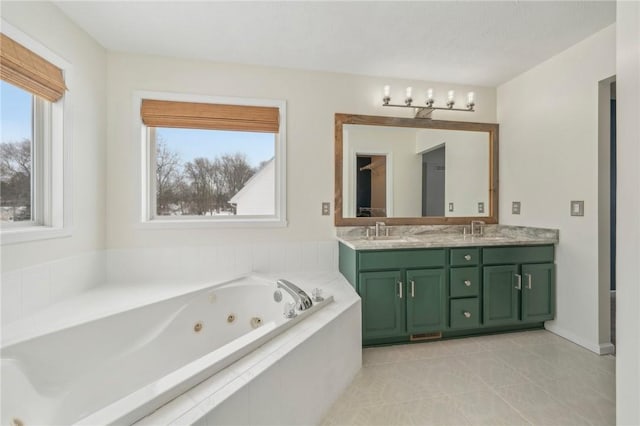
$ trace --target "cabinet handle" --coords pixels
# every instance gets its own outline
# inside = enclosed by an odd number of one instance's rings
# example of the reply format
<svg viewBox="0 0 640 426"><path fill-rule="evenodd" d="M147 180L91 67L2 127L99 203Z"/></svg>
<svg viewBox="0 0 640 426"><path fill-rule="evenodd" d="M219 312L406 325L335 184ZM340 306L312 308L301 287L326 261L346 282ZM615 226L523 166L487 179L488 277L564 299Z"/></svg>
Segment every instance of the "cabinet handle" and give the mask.
<svg viewBox="0 0 640 426"><path fill-rule="evenodd" d="M528 274L524 274L527 278L527 289L531 290L532 288L532 275L527 273Z"/></svg>
<svg viewBox="0 0 640 426"><path fill-rule="evenodd" d="M470 261L472 257L471 256L470 254L466 254L464 257L465 260Z"/></svg>
<svg viewBox="0 0 640 426"><path fill-rule="evenodd" d="M470 287L471 285L471 281L469 280L465 280L464 282L465 286Z"/></svg>
<svg viewBox="0 0 640 426"><path fill-rule="evenodd" d="M403 283L400 281L398 281L397 284L398 284L399 298L402 299L403 297L403 289L402 291Z"/></svg>
<svg viewBox="0 0 640 426"><path fill-rule="evenodd" d="M415 296L415 281L413 280L410 281L411 287L411 297L414 298Z"/></svg>
<svg viewBox="0 0 640 426"><path fill-rule="evenodd" d="M467 311L464 311L463 314L466 318L470 318L471 317L471 313Z"/></svg>
<svg viewBox="0 0 640 426"><path fill-rule="evenodd" d="M519 274L515 274L515 275L517 279L517 283L515 287L516 289L521 290L522 288L522 276Z"/></svg>

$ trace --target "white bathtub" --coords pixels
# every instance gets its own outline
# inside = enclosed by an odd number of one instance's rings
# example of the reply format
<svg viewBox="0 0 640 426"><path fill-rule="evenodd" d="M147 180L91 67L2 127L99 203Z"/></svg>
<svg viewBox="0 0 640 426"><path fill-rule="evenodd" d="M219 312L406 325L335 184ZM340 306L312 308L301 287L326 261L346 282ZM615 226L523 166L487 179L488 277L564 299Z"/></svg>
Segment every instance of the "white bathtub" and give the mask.
<svg viewBox="0 0 640 426"><path fill-rule="evenodd" d="M332 301L331 296L290 320L283 316L284 303L293 301L283 290L284 300L275 302L273 295L276 288L274 280L250 276L223 283L176 297L25 340L11 343L2 348L2 425L131 424L242 357L275 336Z"/></svg>

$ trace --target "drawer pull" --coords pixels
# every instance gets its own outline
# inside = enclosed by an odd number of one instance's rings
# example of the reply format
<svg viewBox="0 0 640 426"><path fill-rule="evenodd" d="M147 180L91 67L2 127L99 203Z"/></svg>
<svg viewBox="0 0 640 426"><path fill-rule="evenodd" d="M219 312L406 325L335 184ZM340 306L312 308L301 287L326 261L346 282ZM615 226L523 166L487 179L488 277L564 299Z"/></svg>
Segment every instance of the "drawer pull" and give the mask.
<svg viewBox="0 0 640 426"><path fill-rule="evenodd" d="M414 298L415 298L415 281L413 280L410 281L411 287L411 297Z"/></svg>
<svg viewBox="0 0 640 426"><path fill-rule="evenodd" d="M469 280L465 280L464 282L465 286L470 287L471 285L471 281Z"/></svg>
<svg viewBox="0 0 640 426"><path fill-rule="evenodd" d="M472 257L471 256L470 254L466 254L464 257L465 260L470 261Z"/></svg>
<svg viewBox="0 0 640 426"><path fill-rule="evenodd" d="M469 318L471 317L471 313L467 311L464 311L463 314L466 317L464 318Z"/></svg>
<svg viewBox="0 0 640 426"><path fill-rule="evenodd" d="M531 290L532 288L532 275L527 273L527 274L524 275L527 277L527 289Z"/></svg>
<svg viewBox="0 0 640 426"><path fill-rule="evenodd" d="M403 289L402 291L403 283L400 281L397 282L398 286L399 298L402 299L403 297Z"/></svg>
<svg viewBox="0 0 640 426"><path fill-rule="evenodd" d="M517 283L515 287L517 290L521 290L522 288L522 276L519 274L515 274L515 275L517 279Z"/></svg>

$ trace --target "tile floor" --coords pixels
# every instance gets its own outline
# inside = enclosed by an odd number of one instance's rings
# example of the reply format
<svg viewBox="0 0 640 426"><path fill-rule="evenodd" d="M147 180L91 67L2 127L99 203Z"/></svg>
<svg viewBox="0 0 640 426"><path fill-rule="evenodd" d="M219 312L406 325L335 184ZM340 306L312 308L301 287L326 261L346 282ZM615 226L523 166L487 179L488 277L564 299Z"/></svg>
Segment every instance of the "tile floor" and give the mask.
<svg viewBox="0 0 640 426"><path fill-rule="evenodd" d="M549 332L540 330L407 345L367 348L363 350L363 367L347 390L331 408L322 422L322 426L339 425L595 425L615 425L615 357L597 355Z"/></svg>

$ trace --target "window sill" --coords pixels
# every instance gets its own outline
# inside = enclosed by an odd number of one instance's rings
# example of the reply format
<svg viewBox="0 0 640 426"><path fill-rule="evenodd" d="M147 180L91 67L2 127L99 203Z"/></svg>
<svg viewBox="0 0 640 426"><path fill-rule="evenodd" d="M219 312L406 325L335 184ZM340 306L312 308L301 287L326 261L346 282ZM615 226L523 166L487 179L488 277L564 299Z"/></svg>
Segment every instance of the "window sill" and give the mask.
<svg viewBox="0 0 640 426"><path fill-rule="evenodd" d="M71 229L67 228L38 226L27 226L23 227L19 227L5 228L0 231L0 245L7 245L42 240L71 237L72 233Z"/></svg>
<svg viewBox="0 0 640 426"><path fill-rule="evenodd" d="M213 220L201 219L155 219L139 223L137 228L149 230L172 229L191 229L224 228L280 228L288 226L286 219L272 218L266 218L262 219L254 218L247 219L217 219Z"/></svg>

